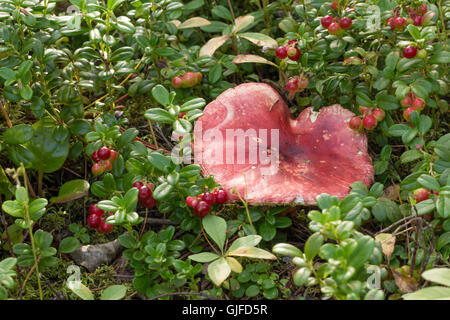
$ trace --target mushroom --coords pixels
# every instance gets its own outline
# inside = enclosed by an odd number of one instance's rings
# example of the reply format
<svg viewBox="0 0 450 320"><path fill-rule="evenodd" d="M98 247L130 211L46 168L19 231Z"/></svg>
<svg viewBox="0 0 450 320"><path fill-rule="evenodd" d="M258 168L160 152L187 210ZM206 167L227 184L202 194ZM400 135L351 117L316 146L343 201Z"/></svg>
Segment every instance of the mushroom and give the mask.
<svg viewBox="0 0 450 320"><path fill-rule="evenodd" d="M348 123L353 113L337 104L322 108L320 112L316 112L310 107L302 111L296 120L292 120L289 108L278 93L271 86L261 83L246 83L225 91L205 107L203 116L199 118L194 127L194 150L195 162L201 166L204 175L212 174L216 180L228 194L230 200L238 200L239 196L251 204L297 204L312 205L316 203L315 197L323 192L343 198L349 193L351 184L356 181L362 181L369 186L373 180L374 172L371 159L367 151L367 140L365 135L349 129Z"/></svg>

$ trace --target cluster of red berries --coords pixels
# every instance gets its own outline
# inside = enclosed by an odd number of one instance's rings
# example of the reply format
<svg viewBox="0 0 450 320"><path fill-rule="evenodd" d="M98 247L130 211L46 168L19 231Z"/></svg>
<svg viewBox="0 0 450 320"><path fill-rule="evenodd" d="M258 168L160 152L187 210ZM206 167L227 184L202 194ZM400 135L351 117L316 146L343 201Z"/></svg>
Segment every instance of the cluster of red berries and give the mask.
<svg viewBox="0 0 450 320"><path fill-rule="evenodd" d="M405 108L406 108L403 113L403 118L404 116L405 120L410 121L411 115L413 111L415 111L419 112L425 109L426 104L424 99L418 97L414 94L410 92L404 98L400 100L400 104Z"/></svg>
<svg viewBox="0 0 450 320"><path fill-rule="evenodd" d="M110 233L113 229L113 225L108 223L105 221L104 212L102 209L98 208L97 204L92 204L89 209L90 214L88 217L87 222L89 226L90 227L97 230L97 232L104 234Z"/></svg>
<svg viewBox="0 0 450 320"><path fill-rule="evenodd" d="M102 147L93 152L91 158L96 163L92 166L91 170L94 176L96 176L100 175L105 172L108 172L112 170L112 163L117 159L118 153L114 150L111 149L107 147Z"/></svg>
<svg viewBox="0 0 450 320"><path fill-rule="evenodd" d="M362 116L355 116L350 119L349 123L349 127L353 130L360 131L364 128L367 130L372 130L376 128L379 122L385 118L385 111L379 108L373 109L369 107L359 106L359 110Z"/></svg>
<svg viewBox="0 0 450 320"><path fill-rule="evenodd" d="M144 183L140 181L138 181L133 183L133 187L137 188L139 191L138 196L138 200L139 204L146 208L152 208L156 205L156 201L153 197L153 192L154 184L152 183L147 183L147 185L144 185Z"/></svg>
<svg viewBox="0 0 450 320"><path fill-rule="evenodd" d="M308 86L309 82L307 78L305 76L301 75L300 77L295 77L290 79L287 83L285 89L290 93L294 93L298 91L298 90L302 90L306 88Z"/></svg>
<svg viewBox="0 0 450 320"><path fill-rule="evenodd" d="M202 74L199 72L186 72L185 74L180 77L174 77L172 80L172 86L175 88L187 88L192 87L198 84L202 81Z"/></svg>
<svg viewBox="0 0 450 320"><path fill-rule="evenodd" d="M295 61L299 60L301 56L301 52L298 46L297 40L289 40L288 44L283 46L278 47L275 52L277 57L281 59L289 58L290 60Z"/></svg>
<svg viewBox="0 0 450 320"><path fill-rule="evenodd" d="M205 217L209 212L212 205L217 204L224 204L228 200L228 196L226 192L222 189L216 189L212 192L207 192L200 194L196 197L192 196L188 196L186 199L186 205L194 209L194 215L200 218Z"/></svg>
<svg viewBox="0 0 450 320"><path fill-rule="evenodd" d="M395 11L393 16L389 17L387 21L387 25L391 27L392 30L402 31L405 26L409 24L413 24L416 26L421 26L428 22L434 15L434 13L427 15L427 4L422 4L414 9L410 7L407 9L409 17L406 20L404 17L400 17L399 11Z"/></svg>
<svg viewBox="0 0 450 320"><path fill-rule="evenodd" d="M329 33L333 35L339 34L348 29L351 28L352 24L352 19L348 17L343 17L339 19L339 18L328 15L324 16L321 20L321 25L328 30Z"/></svg>

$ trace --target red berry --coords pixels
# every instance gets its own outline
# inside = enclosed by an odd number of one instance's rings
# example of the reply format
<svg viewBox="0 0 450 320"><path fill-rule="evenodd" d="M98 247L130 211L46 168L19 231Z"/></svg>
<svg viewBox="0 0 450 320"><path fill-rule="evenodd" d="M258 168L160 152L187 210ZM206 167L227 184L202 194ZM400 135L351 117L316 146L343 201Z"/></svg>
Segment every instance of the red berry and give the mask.
<svg viewBox="0 0 450 320"><path fill-rule="evenodd" d="M91 158L92 156L92 160L95 162L97 162L101 160L98 155L98 150L97 150L93 152Z"/></svg>
<svg viewBox="0 0 450 320"><path fill-rule="evenodd" d="M101 216L100 215L92 214L88 216L87 222L89 227L94 229L98 227L100 224L102 220Z"/></svg>
<svg viewBox="0 0 450 320"><path fill-rule="evenodd" d="M95 163L92 167L91 169L92 173L94 176L98 176L102 174L103 173L105 169L104 168L101 164L97 163Z"/></svg>
<svg viewBox="0 0 450 320"><path fill-rule="evenodd" d="M309 82L307 78L303 76L301 76L298 82L298 86L301 90L302 89L306 88L309 84Z"/></svg>
<svg viewBox="0 0 450 320"><path fill-rule="evenodd" d="M172 86L175 88L180 88L182 85L182 79L179 77L174 77L172 80Z"/></svg>
<svg viewBox="0 0 450 320"><path fill-rule="evenodd" d="M339 24L341 28L345 30L350 28L352 25L352 19L347 17L344 17L340 20Z"/></svg>
<svg viewBox="0 0 450 320"><path fill-rule="evenodd" d="M334 35L338 34L341 30L340 25L338 23L334 22L329 25L328 30L329 33Z"/></svg>
<svg viewBox="0 0 450 320"><path fill-rule="evenodd" d="M198 205L199 199L198 201L197 197L189 196L186 198L186 202L187 206L192 207L190 208L194 208Z"/></svg>
<svg viewBox="0 0 450 320"><path fill-rule="evenodd" d="M388 17L387 24L387 25L392 27L394 26L393 22L394 24L394 20L395 18L394 17L390 17L389 19Z"/></svg>
<svg viewBox="0 0 450 320"><path fill-rule="evenodd" d="M425 200L429 199L430 193L430 191L424 188L418 188L420 189L416 189L413 194L416 201L418 203Z"/></svg>
<svg viewBox="0 0 450 320"><path fill-rule="evenodd" d="M299 40L293 39L288 41L288 46L294 45L295 44L296 45L298 41Z"/></svg>
<svg viewBox="0 0 450 320"><path fill-rule="evenodd" d="M215 195L214 194L210 192L207 192L202 194L201 193L200 197L203 201L207 202L209 205L213 205L216 201Z"/></svg>
<svg viewBox="0 0 450 320"><path fill-rule="evenodd" d="M360 117L356 116L355 116L351 118L349 122L349 127L353 130L354 130L358 131L362 129L362 121Z"/></svg>
<svg viewBox="0 0 450 320"><path fill-rule="evenodd" d="M152 191L148 188L145 186L144 186L139 189L139 193L138 195L140 199L146 199L152 196Z"/></svg>
<svg viewBox="0 0 450 320"><path fill-rule="evenodd" d="M427 6L424 2L418 9L418 12L422 14L425 14L427 11Z"/></svg>
<svg viewBox="0 0 450 320"><path fill-rule="evenodd" d="M92 204L89 209L90 214L93 215L98 215L100 216L104 214L104 211L102 209L98 208L97 204Z"/></svg>
<svg viewBox="0 0 450 320"><path fill-rule="evenodd" d="M405 109L403 113L403 116L405 120L410 121L411 115L414 111L416 111L413 107L409 107Z"/></svg>
<svg viewBox="0 0 450 320"><path fill-rule="evenodd" d="M223 189L219 189L214 191L214 194L216 198L216 203L220 204L224 204L228 199L228 195L227 194Z"/></svg>
<svg viewBox="0 0 450 320"><path fill-rule="evenodd" d="M336 11L338 11L338 2L337 1L333 1L331 5L331 8Z"/></svg>
<svg viewBox="0 0 450 320"><path fill-rule="evenodd" d="M410 96L408 95L406 96L402 99L401 98L400 103L403 107L407 107L411 105L412 101Z"/></svg>
<svg viewBox="0 0 450 320"><path fill-rule="evenodd" d="M411 46L408 46L403 49L403 56L406 58L410 59L415 57L417 53L417 49L415 47Z"/></svg>
<svg viewBox="0 0 450 320"><path fill-rule="evenodd" d="M363 125L366 130L373 130L377 125L377 121L375 117L371 115L368 115L363 118Z"/></svg>
<svg viewBox="0 0 450 320"><path fill-rule="evenodd" d="M202 218L206 216L209 212L210 208L210 204L204 201L199 201L194 211L194 215L195 215L200 218Z"/></svg>
<svg viewBox="0 0 450 320"><path fill-rule="evenodd" d="M393 25L398 28L402 28L404 25L406 21L403 17L396 17L393 22Z"/></svg>
<svg viewBox="0 0 450 320"><path fill-rule="evenodd" d="M101 221L97 229L97 230L99 233L106 234L110 233L113 229L113 225L106 222L107 221L103 221L105 220Z"/></svg>
<svg viewBox="0 0 450 320"><path fill-rule="evenodd" d="M149 197L145 198L141 198L139 199L139 203L144 207L149 208L153 208L156 204L156 200L150 195Z"/></svg>
<svg viewBox="0 0 450 320"><path fill-rule="evenodd" d="M144 185L141 181L137 181L135 182L134 182L132 186L138 189L141 189Z"/></svg>
<svg viewBox="0 0 450 320"><path fill-rule="evenodd" d="M333 21L333 17L331 16L325 16L321 19L321 23L324 28L328 28L329 26Z"/></svg>
<svg viewBox="0 0 450 320"><path fill-rule="evenodd" d="M287 51L287 55L290 60L297 61L301 56L301 51L296 47L289 47Z"/></svg>
<svg viewBox="0 0 450 320"><path fill-rule="evenodd" d="M422 26L423 22L423 17L419 15L415 15L412 19L413 19L413 24L416 26Z"/></svg>
<svg viewBox="0 0 450 320"><path fill-rule="evenodd" d="M412 105L412 107L416 110L418 111L422 111L425 107L425 101L422 99L417 97L413 100Z"/></svg>
<svg viewBox="0 0 450 320"><path fill-rule="evenodd" d="M202 74L199 72L195 72L197 73L194 73L196 78L197 84L201 83L202 79Z"/></svg>
<svg viewBox="0 0 450 320"><path fill-rule="evenodd" d="M275 52L277 57L280 59L285 59L287 56L287 47L285 46L280 46L282 47L278 47Z"/></svg>
<svg viewBox="0 0 450 320"><path fill-rule="evenodd" d="M118 154L119 153L114 150L110 150L110 157L106 160L108 160L112 162L113 162L117 159L118 155Z"/></svg>
<svg viewBox="0 0 450 320"><path fill-rule="evenodd" d="M147 184L147 188L149 188L152 192L154 188L155 187L153 183L149 182Z"/></svg>
<svg viewBox="0 0 450 320"><path fill-rule="evenodd" d="M103 147L98 150L98 155L101 160L107 160L110 156L111 152L109 148L107 147Z"/></svg>
<svg viewBox="0 0 450 320"><path fill-rule="evenodd" d="M286 90L291 93L296 92L298 89L298 79L293 79L289 81L286 85Z"/></svg>
<svg viewBox="0 0 450 320"><path fill-rule="evenodd" d="M100 165L104 168L105 172L108 172L112 170L112 165L111 161L107 160L101 160L97 163Z"/></svg>
<svg viewBox="0 0 450 320"><path fill-rule="evenodd" d="M376 109L372 112L372 116L377 120L377 122L381 121L385 118L385 114L384 110L378 108Z"/></svg>
<svg viewBox="0 0 450 320"><path fill-rule="evenodd" d="M186 72L182 77L182 86L183 88L192 87L196 85L197 83L197 77L195 73L193 72Z"/></svg>

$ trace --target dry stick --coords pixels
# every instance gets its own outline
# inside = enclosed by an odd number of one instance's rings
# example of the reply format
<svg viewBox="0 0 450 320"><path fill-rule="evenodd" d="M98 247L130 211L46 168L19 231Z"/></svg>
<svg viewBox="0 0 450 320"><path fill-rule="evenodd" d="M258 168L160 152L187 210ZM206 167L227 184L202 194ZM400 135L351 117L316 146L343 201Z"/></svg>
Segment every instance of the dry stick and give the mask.
<svg viewBox="0 0 450 320"><path fill-rule="evenodd" d="M10 119L6 109L3 105L1 101L0 102L0 108L6 121L8 128L11 128L12 127L12 123Z"/></svg>
<svg viewBox="0 0 450 320"><path fill-rule="evenodd" d="M153 142L157 149L159 149L158 145L154 132L152 124L150 120L147 120L148 123L150 128L153 140Z"/></svg>
<svg viewBox="0 0 450 320"><path fill-rule="evenodd" d="M139 239L140 241L144 232L147 221L148 215L148 208L145 209L145 214L144 223L143 223L139 237Z"/></svg>
<svg viewBox="0 0 450 320"><path fill-rule="evenodd" d="M36 194L28 178L27 174L25 170L23 170L24 175L24 179L25 183L28 187L28 190L31 194L32 198L36 198Z"/></svg>
<svg viewBox="0 0 450 320"><path fill-rule="evenodd" d="M220 299L206 294L201 292L200 293L190 292L177 292L173 293L168 293L156 296L149 299L147 300L155 300L162 297L171 296L183 295L190 296L188 295L202 296L207 298L211 300L222 300Z"/></svg>

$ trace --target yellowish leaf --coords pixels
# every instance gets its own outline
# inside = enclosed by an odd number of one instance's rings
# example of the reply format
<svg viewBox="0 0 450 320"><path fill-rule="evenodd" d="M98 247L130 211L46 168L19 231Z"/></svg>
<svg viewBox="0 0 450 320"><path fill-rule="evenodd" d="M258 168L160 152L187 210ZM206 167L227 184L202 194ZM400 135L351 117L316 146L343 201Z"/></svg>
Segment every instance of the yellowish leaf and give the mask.
<svg viewBox="0 0 450 320"><path fill-rule="evenodd" d="M389 260L391 256L394 251L396 237L391 234L387 233L382 233L377 235L376 234L375 238L377 241L381 243L383 253L387 256Z"/></svg>
<svg viewBox="0 0 450 320"><path fill-rule="evenodd" d="M233 272L240 273L241 273L243 269L242 266L235 258L231 257L226 257L227 262Z"/></svg>
<svg viewBox="0 0 450 320"><path fill-rule="evenodd" d="M200 50L199 56L212 56L217 49L221 46L229 39L229 35L223 35L225 36L216 37L209 40Z"/></svg>
<svg viewBox="0 0 450 320"><path fill-rule="evenodd" d="M245 15L247 16L241 16L237 18L236 18L234 27L233 28L233 33L235 33L241 30L250 25L254 21L254 17L250 15Z"/></svg>
<svg viewBox="0 0 450 320"><path fill-rule="evenodd" d="M245 54L243 55L239 55L234 58L232 62L237 64L244 63L261 63L268 64L273 66L278 67L277 65L270 61L262 57L255 55Z"/></svg>
<svg viewBox="0 0 450 320"><path fill-rule="evenodd" d="M238 36L244 38L257 45L262 47L263 46L274 49L278 47L278 45L277 41L266 35L261 33L255 33L250 32L246 33L238 34Z"/></svg>
<svg viewBox="0 0 450 320"><path fill-rule="evenodd" d="M211 24L211 22L206 19L199 17L194 17L185 21L176 27L179 29L182 29L198 27L205 26Z"/></svg>

